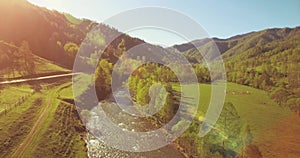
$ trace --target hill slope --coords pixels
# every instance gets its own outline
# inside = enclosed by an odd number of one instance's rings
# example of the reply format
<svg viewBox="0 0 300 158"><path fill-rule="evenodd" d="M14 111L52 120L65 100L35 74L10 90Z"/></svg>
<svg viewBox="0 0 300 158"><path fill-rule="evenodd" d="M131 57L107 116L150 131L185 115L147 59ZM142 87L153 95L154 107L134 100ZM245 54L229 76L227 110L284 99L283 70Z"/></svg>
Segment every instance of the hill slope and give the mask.
<svg viewBox="0 0 300 158"><path fill-rule="evenodd" d="M98 24L92 21L84 19L78 19L70 15L48 10L45 8L35 6L24 0L16 0L8 1L0 0L0 18L2 22L0 26L0 39L8 43L12 43L15 45L20 45L23 41L27 41L31 50L34 54L46 59L53 61L68 68L72 68L74 59L79 46L89 31L96 25L100 25L101 31L106 36L111 36L115 34L120 34L117 30L103 24ZM137 43L141 43L144 41L134 38L132 38L124 34L118 39L112 42L113 48L116 48L121 41L121 39L125 39L127 48Z"/></svg>
<svg viewBox="0 0 300 158"><path fill-rule="evenodd" d="M31 62L34 66L33 70L32 70L31 74L25 69L25 59L27 59L20 51L21 48L10 43L7 43L3 41L0 41L0 77L6 78L19 77L29 75L38 74L43 74L56 73L69 72L69 70L57 65L57 64L51 61L45 59L33 54L28 54L32 57L30 57Z"/></svg>
<svg viewBox="0 0 300 158"><path fill-rule="evenodd" d="M222 56L225 63L227 74L227 78L229 81L269 91L272 98L276 100L279 104L286 104L294 110L300 110L300 88L300 63L300 27L295 28L283 28L269 29L237 36L226 39L220 39L216 38L210 39L204 39L195 41L181 45L177 45L173 47L185 55L191 62L198 63L202 58L200 51L209 56L214 50L212 46L216 44Z"/></svg>

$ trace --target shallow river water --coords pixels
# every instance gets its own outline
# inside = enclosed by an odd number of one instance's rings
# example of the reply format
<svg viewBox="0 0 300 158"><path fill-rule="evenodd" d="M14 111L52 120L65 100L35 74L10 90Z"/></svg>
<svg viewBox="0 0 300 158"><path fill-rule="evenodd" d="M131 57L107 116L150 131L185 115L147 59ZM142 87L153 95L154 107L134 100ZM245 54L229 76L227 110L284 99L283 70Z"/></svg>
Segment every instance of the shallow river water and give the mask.
<svg viewBox="0 0 300 158"><path fill-rule="evenodd" d="M88 134L86 139L88 150L88 156L91 158L133 158L137 157L140 158L184 158L183 154L178 151L174 144L171 144L157 150L145 152L128 152L119 150L111 147L107 145L103 142L95 137L91 134ZM149 122L138 117L134 117L122 111L115 103L106 101L101 103L102 107L107 114L107 115L111 115L110 119L120 127L128 130L135 131L142 131L153 130L154 127ZM111 137L115 137L112 134Z"/></svg>

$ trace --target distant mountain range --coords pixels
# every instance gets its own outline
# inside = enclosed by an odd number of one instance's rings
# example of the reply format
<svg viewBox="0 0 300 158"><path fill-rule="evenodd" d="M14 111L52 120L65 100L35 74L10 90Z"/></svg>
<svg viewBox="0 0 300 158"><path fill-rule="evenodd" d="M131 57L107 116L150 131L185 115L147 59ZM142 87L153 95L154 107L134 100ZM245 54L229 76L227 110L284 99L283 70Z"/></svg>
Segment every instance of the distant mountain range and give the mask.
<svg viewBox="0 0 300 158"><path fill-rule="evenodd" d="M213 44L217 44L216 45L222 55L224 60L230 60L234 57L239 56L237 60L243 60L257 56L258 56L273 49L278 49L277 46L283 47L282 50L295 48L297 45L296 40L299 40L300 36L300 26L295 28L277 28L264 30L256 32L251 32L246 34L240 35L235 36L227 39L221 39L217 38L196 40L189 43L178 45L172 47L184 54L192 61L196 62L196 58L202 55L198 50L202 51L202 53L209 55L212 51L216 51L211 49ZM264 50L258 51L256 55L254 50L263 47L268 50ZM276 52L280 53L281 51Z"/></svg>
<svg viewBox="0 0 300 158"><path fill-rule="evenodd" d="M0 26L0 40L19 46L22 41L28 41L28 42L33 53L41 57L58 63L68 68L72 68L74 56L70 56L65 47L66 44L70 42L79 46L86 35L98 23L85 19L78 19L70 15L48 10L31 4L24 0L13 0L9 1L0 1L0 18L2 22ZM217 38L196 40L189 43L174 46L172 47L186 55L191 62L196 62L195 58L199 58L200 54L194 47L195 46L206 54L210 54L212 44L216 44L224 59L227 60L233 56L240 56L239 59L250 58L259 54L253 54L253 50L259 47L265 46L269 46L280 43L284 44L287 40L291 41L295 39L299 39L300 27L295 28L271 29L239 35L226 39L221 39ZM138 44L144 43L145 41L125 35L126 39L126 46L127 50L131 47ZM107 36L119 33L117 30L106 25L99 24L102 25L103 34ZM114 47L117 47L117 45L123 37L114 41Z"/></svg>

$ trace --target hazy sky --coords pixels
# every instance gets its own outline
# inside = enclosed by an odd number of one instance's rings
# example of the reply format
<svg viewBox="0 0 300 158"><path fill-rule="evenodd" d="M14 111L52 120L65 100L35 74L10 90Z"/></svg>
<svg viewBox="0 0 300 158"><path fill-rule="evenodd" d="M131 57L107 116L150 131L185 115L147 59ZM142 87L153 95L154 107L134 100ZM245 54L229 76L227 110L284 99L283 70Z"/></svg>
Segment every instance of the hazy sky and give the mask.
<svg viewBox="0 0 300 158"><path fill-rule="evenodd" d="M64 12L70 13L76 17L91 19L100 22L116 14L126 10L142 7L155 6L169 8L181 12L195 20L206 29L210 36L214 37L225 38L235 35L268 28L281 27L294 27L300 25L300 0L249 0L247 1L237 0L160 0L28 0L31 2L38 5ZM143 39L148 42L164 45L171 45L177 43L182 43L187 42L175 35L152 30L139 31L131 32L129 34Z"/></svg>

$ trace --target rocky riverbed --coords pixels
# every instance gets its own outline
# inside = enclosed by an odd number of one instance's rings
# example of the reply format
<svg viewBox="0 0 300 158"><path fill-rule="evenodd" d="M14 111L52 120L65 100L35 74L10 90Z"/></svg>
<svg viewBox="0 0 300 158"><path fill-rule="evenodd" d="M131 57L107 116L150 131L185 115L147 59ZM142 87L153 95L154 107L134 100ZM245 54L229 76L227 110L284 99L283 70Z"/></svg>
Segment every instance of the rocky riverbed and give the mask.
<svg viewBox="0 0 300 158"><path fill-rule="evenodd" d="M101 140L94 136L93 134L89 133L86 138L88 150L88 156L91 158L131 158L135 157L142 158L184 158L183 154L179 152L175 145L171 144L156 150L145 152L128 152L116 149L108 145ZM101 105L106 114L110 118L112 122L122 129L129 131L147 131L155 129L149 122L148 120L139 117L135 117L121 110L118 105L113 102L106 101L99 104ZM110 137L117 137L113 132ZM105 133L107 137L111 133Z"/></svg>

